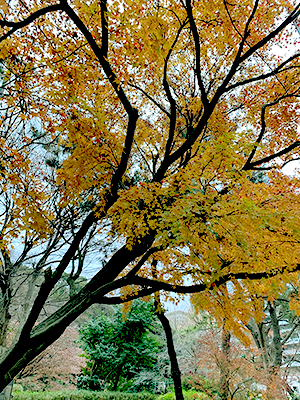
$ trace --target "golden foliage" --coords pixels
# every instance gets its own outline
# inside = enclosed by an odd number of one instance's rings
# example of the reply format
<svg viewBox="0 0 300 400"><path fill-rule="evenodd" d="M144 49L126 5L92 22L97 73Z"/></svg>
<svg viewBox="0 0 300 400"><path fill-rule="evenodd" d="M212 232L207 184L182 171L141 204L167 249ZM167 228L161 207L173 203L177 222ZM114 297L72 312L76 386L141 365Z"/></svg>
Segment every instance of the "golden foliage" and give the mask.
<svg viewBox="0 0 300 400"><path fill-rule="evenodd" d="M1 56L6 95L3 101L8 112L2 116L1 157L1 190L4 197L9 193L13 203L9 220L4 223L1 241L6 248L12 239L26 233L42 240L52 233L55 206L62 210L71 205L77 206L87 199L98 220L102 218L111 227L107 237L115 236L131 250L146 244L157 248L158 280L170 283L174 287L183 283L205 284L212 294L205 291L193 298L196 306L219 313L219 302L227 315L235 313L228 323L232 326L256 313L262 319L258 299L254 305L246 299L265 294L271 300L291 278L290 272L299 269L300 231L299 178L285 176L281 170L283 163L299 158L299 42L292 28L275 30L287 17L287 0L253 2L248 0L231 3L221 0L199 2L126 0L110 2L73 0L59 4L55 1L25 0L11 3L1 2L0 10L8 24L2 21L1 34L7 36L1 49ZM12 23L25 20L43 7L57 7L18 29L14 35L8 33ZM43 154L55 144L60 154L57 166L46 164ZM35 118L47 140L41 144L27 128ZM22 131L12 127L9 114L12 107L17 108ZM140 276L152 277L150 260L139 270ZM123 267L123 274L141 260L140 252ZM291 56L275 54L275 45L294 50ZM254 173L257 168L265 168L263 179L258 179ZM231 287L219 285L224 277L232 281ZM265 280L254 282L255 274L264 274ZM280 278L267 279L279 272ZM133 122L135 109L139 118ZM132 293L140 289L133 285Z"/></svg>

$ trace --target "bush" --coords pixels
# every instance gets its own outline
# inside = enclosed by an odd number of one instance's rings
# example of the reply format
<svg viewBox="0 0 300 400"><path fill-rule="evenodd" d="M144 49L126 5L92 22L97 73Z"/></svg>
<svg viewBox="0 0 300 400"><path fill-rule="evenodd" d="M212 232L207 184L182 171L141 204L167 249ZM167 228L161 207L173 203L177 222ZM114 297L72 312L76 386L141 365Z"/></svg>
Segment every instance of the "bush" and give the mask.
<svg viewBox="0 0 300 400"><path fill-rule="evenodd" d="M127 386L124 391L129 392L140 393L144 391L156 394L156 395L165 393L172 384L172 380L169 375L169 366L164 361L164 355L160 354L159 361L155 366L152 371L147 370L141 371L137 374L136 374L132 380L127 383L131 384Z"/></svg>
<svg viewBox="0 0 300 400"><path fill-rule="evenodd" d="M195 390L183 390L183 396L185 400L207 400L209 399L206 394L202 393L203 392L198 392ZM161 395L158 398L158 400L175 400L175 393L173 392L168 392L168 393Z"/></svg>
<svg viewBox="0 0 300 400"><path fill-rule="evenodd" d="M78 389L99 391L107 389L107 386L104 381L100 379L97 375L90 376L86 375L80 375L77 379L77 387Z"/></svg>
<svg viewBox="0 0 300 400"><path fill-rule="evenodd" d="M152 394L146 392L142 393L133 393L111 392L96 392L85 390L74 391L68 391L46 392L32 392L28 391L20 392L13 392L12 397L13 400L155 400L155 396Z"/></svg>
<svg viewBox="0 0 300 400"><path fill-rule="evenodd" d="M13 386L13 391L23 391L24 390L22 385L20 384L18 384L14 383Z"/></svg>

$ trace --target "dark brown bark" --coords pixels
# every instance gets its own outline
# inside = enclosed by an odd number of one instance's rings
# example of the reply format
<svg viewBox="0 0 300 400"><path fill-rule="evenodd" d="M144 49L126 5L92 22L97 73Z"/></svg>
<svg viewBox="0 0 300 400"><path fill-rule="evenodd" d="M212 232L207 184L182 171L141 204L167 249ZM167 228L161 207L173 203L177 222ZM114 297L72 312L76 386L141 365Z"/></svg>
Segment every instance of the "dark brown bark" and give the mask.
<svg viewBox="0 0 300 400"><path fill-rule="evenodd" d="M184 400L183 396L181 380L181 374L174 345L172 331L168 318L165 315L158 300L155 300L155 304L156 314L162 325L166 336L168 353L170 359L171 367L172 381L173 379L176 400Z"/></svg>

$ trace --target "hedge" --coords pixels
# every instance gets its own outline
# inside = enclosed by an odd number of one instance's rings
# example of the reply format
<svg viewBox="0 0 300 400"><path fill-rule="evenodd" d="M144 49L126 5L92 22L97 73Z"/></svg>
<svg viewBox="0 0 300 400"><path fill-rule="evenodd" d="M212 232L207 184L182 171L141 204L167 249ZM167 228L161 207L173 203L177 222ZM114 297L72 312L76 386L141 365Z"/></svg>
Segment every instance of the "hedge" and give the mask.
<svg viewBox="0 0 300 400"><path fill-rule="evenodd" d="M201 392L198 392L194 390L183 390L183 396L185 400L205 400L210 398L205 394ZM168 393L161 395L158 398L158 400L175 400L175 393L173 392L168 392Z"/></svg>
<svg viewBox="0 0 300 400"><path fill-rule="evenodd" d="M62 391L42 392L20 391L13 391L12 396L12 400L155 400L156 396L148 392L138 393L109 392L102 392L83 390L73 391Z"/></svg>

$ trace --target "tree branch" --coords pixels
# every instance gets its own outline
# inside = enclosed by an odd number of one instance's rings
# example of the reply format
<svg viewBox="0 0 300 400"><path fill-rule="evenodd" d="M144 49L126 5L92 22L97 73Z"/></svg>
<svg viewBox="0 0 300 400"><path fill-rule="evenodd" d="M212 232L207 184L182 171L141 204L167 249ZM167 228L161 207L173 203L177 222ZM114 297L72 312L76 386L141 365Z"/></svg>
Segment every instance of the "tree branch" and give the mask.
<svg viewBox="0 0 300 400"><path fill-rule="evenodd" d="M56 4L54 5L48 6L38 10L22 21L17 22L13 22L4 20L0 20L0 26L3 27L7 26L8 27L12 27L12 29L2 36L0 38L0 43L12 35L18 30L30 24L40 17L50 12L62 10L62 8L61 4Z"/></svg>
<svg viewBox="0 0 300 400"><path fill-rule="evenodd" d="M101 14L101 20L102 38L102 42L101 49L104 57L107 58L108 50L108 26L107 1L105 0L100 0Z"/></svg>
<svg viewBox="0 0 300 400"><path fill-rule="evenodd" d="M132 147L136 124L138 117L138 111L132 106L123 89L116 75L113 71L109 62L108 61L106 52L108 44L104 44L104 52L99 47L91 33L82 21L74 11L68 4L66 0L61 0L62 4L62 8L67 14L87 40L89 44L101 65L107 77L128 115L128 122L126 136L123 151L119 165L112 178L111 183L111 194L116 199L119 182L126 170ZM107 13L104 15L106 7L102 5L103 18L107 18ZM104 24L104 39L107 40L105 31L108 26Z"/></svg>
<svg viewBox="0 0 300 400"><path fill-rule="evenodd" d="M297 141L292 144L284 149L269 156L263 158L257 161L249 163L244 165L243 170L247 170L256 169L253 167L255 167L264 163L268 163L268 162L281 156L287 154L293 150L294 149L300 146L300 141ZM266 168L269 169L271 168Z"/></svg>
<svg viewBox="0 0 300 400"><path fill-rule="evenodd" d="M232 90L240 86L266 79L279 73L284 72L292 68L299 68L300 66L292 66L288 68L282 69L285 65L297 58L300 57L300 53L296 53L296 54L292 56L280 64L280 65L270 72L266 74L264 74L238 82L227 87L224 91L225 92L231 91Z"/></svg>
<svg viewBox="0 0 300 400"><path fill-rule="evenodd" d="M163 162L168 159L171 149L174 138L174 136L176 125L176 102L173 97L171 93L169 84L167 78L167 72L168 62L170 58L172 52L179 38L181 32L186 23L185 21L180 27L176 35L175 39L170 48L166 57L164 65L163 86L170 104L170 122L168 135Z"/></svg>
<svg viewBox="0 0 300 400"><path fill-rule="evenodd" d="M240 63L244 62L247 59L255 52L266 44L270 41L285 28L297 18L300 14L300 4L298 4L294 10L277 28L260 41L246 52L240 59Z"/></svg>
<svg viewBox="0 0 300 400"><path fill-rule="evenodd" d="M261 113L261 129L257 139L254 145L254 147L249 156L242 170L249 170L253 167L269 161L282 155L287 153L297 146L299 146L300 142L298 140L293 144L287 148L270 156L264 158L260 160L255 162L251 162L256 152L258 146L261 142L265 133L266 127L265 117L266 109L273 106L277 104L282 100L286 98L292 97L296 94L292 93L293 94L284 95L280 97L274 101L270 103L263 105Z"/></svg>
<svg viewBox="0 0 300 400"><path fill-rule="evenodd" d="M261 272L253 273L249 272L232 273L226 274L221 277L213 282L197 284L188 286L184 285L175 285L160 281L142 277L137 276L130 281L136 285L152 287L153 292L161 290L165 290L170 292L179 293L194 293L201 292L205 290L211 290L233 280L241 280L245 279L250 280L256 280L272 278L273 277L284 272L284 268L283 270L276 270ZM300 270L300 264L298 264L293 270L289 270L289 272L294 272Z"/></svg>
<svg viewBox="0 0 300 400"><path fill-rule="evenodd" d="M241 42L240 42L238 50L234 60L229 71L227 75L220 86L217 90L215 95L213 99L213 103L216 103L221 96L225 91L228 84L236 72L238 67L242 62L241 56L245 43L247 43L247 36L248 38L250 32L249 29L250 24L256 12L258 6L259 0L256 0L254 6L250 15L246 23L243 35L240 35L242 38Z"/></svg>
<svg viewBox="0 0 300 400"><path fill-rule="evenodd" d="M141 88L138 86L132 83L128 83L128 85L138 90L146 97L164 113L170 118L170 114L167 110L145 91Z"/></svg>
<svg viewBox="0 0 300 400"><path fill-rule="evenodd" d="M198 31L193 15L191 3L191 0L187 0L186 3L186 9L194 41L195 46L196 60L196 73L199 86L201 94L201 98L204 108L208 105L208 100L201 74L201 70L200 67L201 63L200 44L200 40Z"/></svg>
<svg viewBox="0 0 300 400"><path fill-rule="evenodd" d="M99 301L99 304L113 304L111 305L117 304L121 304L137 299L148 296L154 293L152 288L147 288L149 289L142 289L136 293L132 294L127 297L119 296L111 296L107 297L107 296L102 297Z"/></svg>

